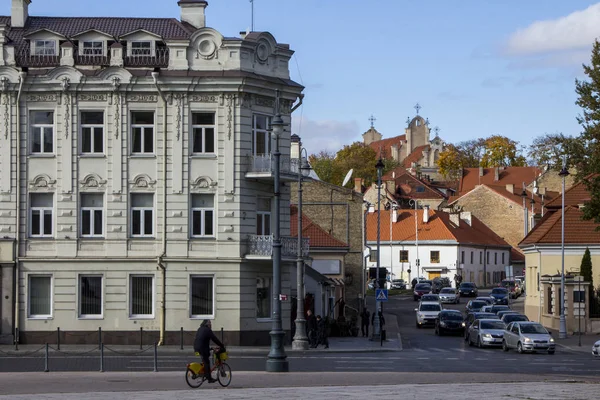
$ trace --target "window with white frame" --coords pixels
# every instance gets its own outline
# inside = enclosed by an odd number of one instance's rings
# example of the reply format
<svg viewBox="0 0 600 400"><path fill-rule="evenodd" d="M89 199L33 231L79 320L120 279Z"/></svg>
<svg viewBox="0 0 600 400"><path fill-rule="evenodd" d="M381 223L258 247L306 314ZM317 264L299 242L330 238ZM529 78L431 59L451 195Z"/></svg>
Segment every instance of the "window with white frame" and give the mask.
<svg viewBox="0 0 600 400"><path fill-rule="evenodd" d="M34 40L34 56L42 56L44 55L49 56L57 56L56 45L56 40Z"/></svg>
<svg viewBox="0 0 600 400"><path fill-rule="evenodd" d="M253 124L252 128L253 138L252 146L254 155L262 155L271 153L271 146L270 133L271 117L265 115L255 114L253 116Z"/></svg>
<svg viewBox="0 0 600 400"><path fill-rule="evenodd" d="M102 317L103 311L103 293L102 276L82 276L79 277L79 318L95 318Z"/></svg>
<svg viewBox="0 0 600 400"><path fill-rule="evenodd" d="M214 284L213 286L214 278L211 276L190 276L190 316L193 318L205 318L214 316Z"/></svg>
<svg viewBox="0 0 600 400"><path fill-rule="evenodd" d="M132 148L131 152L134 154L154 154L154 112L148 111L135 111L131 113L131 119L132 123L131 127L132 133Z"/></svg>
<svg viewBox="0 0 600 400"><path fill-rule="evenodd" d="M81 237L103 237L103 227L104 223L103 214L104 209L103 194L99 193L81 193Z"/></svg>
<svg viewBox="0 0 600 400"><path fill-rule="evenodd" d="M257 209L256 232L257 235L271 235L271 203L270 199L266 198L257 198Z"/></svg>
<svg viewBox="0 0 600 400"><path fill-rule="evenodd" d="M83 50L82 54L87 55L103 55L104 51L104 46L102 41L84 41L83 44Z"/></svg>
<svg viewBox="0 0 600 400"><path fill-rule="evenodd" d="M31 318L48 318L52 316L52 276L48 275L29 275L28 280L28 316Z"/></svg>
<svg viewBox="0 0 600 400"><path fill-rule="evenodd" d="M102 154L104 151L104 137L103 133L104 129L104 113L101 111L86 111L81 113L81 154Z"/></svg>
<svg viewBox="0 0 600 400"><path fill-rule="evenodd" d="M133 193L131 196L131 237L152 237L154 233L154 195L150 193Z"/></svg>
<svg viewBox="0 0 600 400"><path fill-rule="evenodd" d="M201 237L214 236L214 194L193 194L191 200L192 207L191 210L191 237Z"/></svg>
<svg viewBox="0 0 600 400"><path fill-rule="evenodd" d="M272 291L271 282L271 278L263 277L257 278L256 291L256 318L261 319L266 319L271 318L271 311L272 313L271 304L271 289Z"/></svg>
<svg viewBox="0 0 600 400"><path fill-rule="evenodd" d="M134 56L151 56L152 54L152 42L150 41L135 41L131 42L131 55Z"/></svg>
<svg viewBox="0 0 600 400"><path fill-rule="evenodd" d="M440 251L430 251L430 262L433 263L440 263Z"/></svg>
<svg viewBox="0 0 600 400"><path fill-rule="evenodd" d="M149 275L130 275L130 317L134 318L139 317L152 317L154 314L154 277Z"/></svg>
<svg viewBox="0 0 600 400"><path fill-rule="evenodd" d="M32 193L30 196L30 237L53 237L53 193Z"/></svg>
<svg viewBox="0 0 600 400"><path fill-rule="evenodd" d="M31 111L30 116L31 142L31 154L52 154L54 151L54 139L53 135L54 125L54 111Z"/></svg>
<svg viewBox="0 0 600 400"><path fill-rule="evenodd" d="M195 154L215 153L215 114L213 113L202 112L192 113L192 147L194 155Z"/></svg>

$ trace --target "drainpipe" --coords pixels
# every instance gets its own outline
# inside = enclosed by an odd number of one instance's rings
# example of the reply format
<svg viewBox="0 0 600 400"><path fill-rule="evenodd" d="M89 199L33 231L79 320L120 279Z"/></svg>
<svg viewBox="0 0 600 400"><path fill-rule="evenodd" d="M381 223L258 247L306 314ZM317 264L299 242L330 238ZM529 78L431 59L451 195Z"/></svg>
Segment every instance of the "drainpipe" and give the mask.
<svg viewBox="0 0 600 400"><path fill-rule="evenodd" d="M541 276L542 268L541 262L542 264L541 252L536 244L533 248L537 251L538 255L538 274L536 277L537 281L538 297L539 301L538 314L538 322L542 323L541 319L542 315L542 302L541 289L539 279L538 277ZM526 286L526 290L530 290L527 288Z"/></svg>
<svg viewBox="0 0 600 400"><path fill-rule="evenodd" d="M15 213L16 217L15 240L15 252L14 301L15 306L14 317L14 340L17 344L19 340L18 334L19 330L19 311L20 307L19 300L20 296L19 291L19 266L20 244L20 197L21 195L20 150L21 143L20 102L23 86L27 73L21 70L19 78L19 86L16 103L16 187L16 209Z"/></svg>
<svg viewBox="0 0 600 400"><path fill-rule="evenodd" d="M165 96L158 84L159 72L153 71L151 75L158 93L163 101L163 164L162 179L163 183L162 204L162 228L161 243L162 241L161 252L157 259L157 267L161 270L162 286L162 297L160 315L160 335L158 344L163 346L166 328L166 268L163 262L163 259L166 255L166 239L167 203L167 101Z"/></svg>

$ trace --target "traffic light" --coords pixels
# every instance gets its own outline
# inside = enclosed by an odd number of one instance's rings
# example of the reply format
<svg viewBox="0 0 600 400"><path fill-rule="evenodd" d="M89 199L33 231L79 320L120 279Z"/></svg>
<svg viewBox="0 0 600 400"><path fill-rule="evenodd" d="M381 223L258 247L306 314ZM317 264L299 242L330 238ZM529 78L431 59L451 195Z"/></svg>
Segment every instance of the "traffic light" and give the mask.
<svg viewBox="0 0 600 400"><path fill-rule="evenodd" d="M386 288L386 284L387 272L388 274L387 268L380 267L379 270L379 277L377 277L377 268L375 267L370 267L369 270L369 278L371 279L375 279L379 282L378 283L375 288Z"/></svg>

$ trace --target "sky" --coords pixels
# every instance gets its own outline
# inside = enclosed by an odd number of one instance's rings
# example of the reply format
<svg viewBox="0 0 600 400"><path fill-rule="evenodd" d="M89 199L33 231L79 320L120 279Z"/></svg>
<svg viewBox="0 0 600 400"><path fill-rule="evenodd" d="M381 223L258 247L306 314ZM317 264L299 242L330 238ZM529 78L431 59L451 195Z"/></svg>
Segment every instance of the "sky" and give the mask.
<svg viewBox="0 0 600 400"><path fill-rule="evenodd" d="M595 38L600 35L600 2L588 0L513 0L493 1L471 0L452 1L442 0L254 0L254 25L256 31L270 31L278 42L290 44L295 53L290 62L291 78L305 86L304 104L293 115L292 132L298 134L309 153L334 152L355 141L362 141L361 134L370 128L370 115L375 117L374 127L386 138L403 134L407 117L415 117L415 104L421 105L420 115L429 119L432 127L439 127L439 136L449 144L499 133L528 146L536 136L558 132L577 136L581 130L575 119L581 110L576 106L575 78L584 79L582 63L589 63L591 46ZM33 0L29 8L31 16L89 16L180 17L177 0ZM209 0L206 16L207 25L227 36L237 36L251 27L251 5L249 0ZM0 6L0 15L10 15L10 1L4 0Z"/></svg>

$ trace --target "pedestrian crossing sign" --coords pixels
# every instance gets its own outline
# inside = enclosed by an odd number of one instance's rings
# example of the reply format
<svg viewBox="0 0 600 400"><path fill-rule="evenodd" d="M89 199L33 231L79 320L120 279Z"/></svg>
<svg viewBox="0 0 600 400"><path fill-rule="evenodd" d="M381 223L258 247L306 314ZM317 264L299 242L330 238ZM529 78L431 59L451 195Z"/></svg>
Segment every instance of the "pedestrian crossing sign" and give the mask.
<svg viewBox="0 0 600 400"><path fill-rule="evenodd" d="M386 289L376 289L376 300L379 301L388 301L388 290Z"/></svg>

